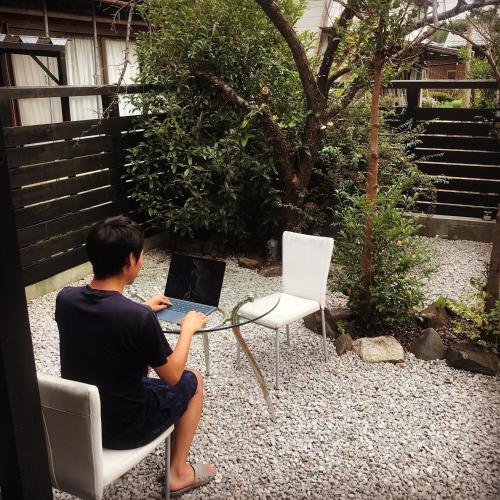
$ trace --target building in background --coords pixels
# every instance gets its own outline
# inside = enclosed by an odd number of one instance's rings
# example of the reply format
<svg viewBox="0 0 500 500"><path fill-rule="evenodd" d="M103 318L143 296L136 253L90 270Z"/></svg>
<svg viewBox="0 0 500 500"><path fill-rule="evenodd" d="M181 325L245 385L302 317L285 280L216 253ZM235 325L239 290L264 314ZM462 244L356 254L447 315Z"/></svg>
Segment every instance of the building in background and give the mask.
<svg viewBox="0 0 500 500"><path fill-rule="evenodd" d="M113 14L118 10L104 1L82 0L65 1L61 0L2 0L0 7L0 42L1 86L55 86L60 77L56 56L36 55L36 50L51 45L64 46L67 85L96 85L117 83L124 61L126 29L126 12L113 21ZM63 121L63 112L60 98L34 98L10 102L12 121L13 125L30 125ZM71 120L93 119L99 116L102 111L100 99L93 97L69 97L69 103ZM138 67L133 38L137 32L145 28L145 23L138 18L134 18L128 65L123 84L131 83ZM124 102L120 102L120 115L132 114L134 110ZM28 48L33 49L33 53L13 53L17 47L23 52L29 52Z"/></svg>

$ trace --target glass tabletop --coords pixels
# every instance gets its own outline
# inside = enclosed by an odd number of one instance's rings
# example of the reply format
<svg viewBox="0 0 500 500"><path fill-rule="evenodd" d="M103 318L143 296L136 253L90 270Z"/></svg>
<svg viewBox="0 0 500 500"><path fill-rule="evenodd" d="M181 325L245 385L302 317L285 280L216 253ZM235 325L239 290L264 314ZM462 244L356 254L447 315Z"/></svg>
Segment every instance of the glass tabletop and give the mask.
<svg viewBox="0 0 500 500"><path fill-rule="evenodd" d="M272 312L279 304L281 295L279 292L274 294L260 298L254 298L251 294L234 305L231 310L225 311L220 308L210 314L207 323L204 328L199 330L196 334L219 331L241 326L257 321ZM165 333L180 334L180 324L167 322L159 319L162 328ZM245 318L238 315L239 310L244 307L245 311Z"/></svg>

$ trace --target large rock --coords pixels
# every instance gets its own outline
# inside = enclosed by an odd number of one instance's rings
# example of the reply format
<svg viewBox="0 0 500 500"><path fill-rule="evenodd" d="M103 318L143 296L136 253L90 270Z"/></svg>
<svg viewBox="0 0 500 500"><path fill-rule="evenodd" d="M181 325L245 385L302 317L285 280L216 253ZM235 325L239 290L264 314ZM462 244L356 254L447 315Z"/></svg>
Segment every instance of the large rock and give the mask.
<svg viewBox="0 0 500 500"><path fill-rule="evenodd" d="M382 362L387 362L398 363L404 361L405 357L402 345L392 336L381 336L377 337L365 337L358 339L353 342L353 348L363 361L371 363Z"/></svg>
<svg viewBox="0 0 500 500"><path fill-rule="evenodd" d="M353 347L353 342L351 336L348 334L342 334L336 338L334 342L337 354L338 355L340 356L345 353L349 351L352 351Z"/></svg>
<svg viewBox="0 0 500 500"><path fill-rule="evenodd" d="M321 316L320 310L316 312L305 317L303 319L305 327L316 333L322 335ZM338 328L336 324L336 320L333 316L330 310L325 309L325 323L326 333L327 337L332 339L336 337L339 333Z"/></svg>
<svg viewBox="0 0 500 500"><path fill-rule="evenodd" d="M414 341L410 346L410 350L417 358L425 360L431 360L444 359L446 352L446 348L439 334L432 328L428 328L423 332L421 336Z"/></svg>
<svg viewBox="0 0 500 500"><path fill-rule="evenodd" d="M427 307L421 311L416 315L417 321L421 327L426 329L429 328L440 328L444 327L448 324L449 320L449 316L445 307L441 307L435 302Z"/></svg>
<svg viewBox="0 0 500 500"><path fill-rule="evenodd" d="M457 368L487 375L495 375L498 371L498 359L497 355L481 347L464 342L457 342L448 348L446 359L447 365Z"/></svg>

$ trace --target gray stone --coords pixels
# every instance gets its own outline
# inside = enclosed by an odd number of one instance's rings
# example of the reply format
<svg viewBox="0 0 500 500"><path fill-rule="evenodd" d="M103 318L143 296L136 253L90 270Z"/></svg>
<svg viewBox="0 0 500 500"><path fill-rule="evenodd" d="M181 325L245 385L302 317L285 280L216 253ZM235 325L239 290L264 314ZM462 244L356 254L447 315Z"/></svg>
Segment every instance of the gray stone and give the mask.
<svg viewBox="0 0 500 500"><path fill-rule="evenodd" d="M336 338L334 342L337 354L338 355L340 356L348 351L351 351L353 348L353 342L351 336L348 334L342 334Z"/></svg>
<svg viewBox="0 0 500 500"><path fill-rule="evenodd" d="M440 336L433 328L427 328L422 334L422 335L413 342L410 347L410 351L419 359L428 360L444 359L446 352L446 348Z"/></svg>
<svg viewBox="0 0 500 500"><path fill-rule="evenodd" d="M457 342L448 348L446 359L447 365L460 369L487 375L495 375L498 371L498 359L497 355L481 347L464 342Z"/></svg>
<svg viewBox="0 0 500 500"><path fill-rule="evenodd" d="M318 334L322 335L321 313L318 311L307 316L303 319L305 327ZM333 339L337 337L339 333L335 318L333 316L330 310L325 309L325 323L326 333L327 337Z"/></svg>
<svg viewBox="0 0 500 500"><path fill-rule="evenodd" d="M353 342L353 348L362 360L369 363L388 362L396 363L404 361L405 357L402 345L392 336L380 336L378 337L365 337L358 339Z"/></svg>

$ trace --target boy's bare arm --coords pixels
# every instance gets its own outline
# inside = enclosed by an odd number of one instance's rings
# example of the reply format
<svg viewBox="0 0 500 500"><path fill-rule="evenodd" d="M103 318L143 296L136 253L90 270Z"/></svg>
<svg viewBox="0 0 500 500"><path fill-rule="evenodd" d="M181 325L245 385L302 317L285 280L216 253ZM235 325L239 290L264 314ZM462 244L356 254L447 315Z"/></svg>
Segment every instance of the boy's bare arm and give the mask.
<svg viewBox="0 0 500 500"><path fill-rule="evenodd" d="M193 334L205 325L208 317L200 312L191 311L185 316L181 322L181 328L178 340L175 348L172 354L167 358L167 362L163 365L154 369L162 381L168 384L174 385L179 381L186 366L191 342Z"/></svg>

